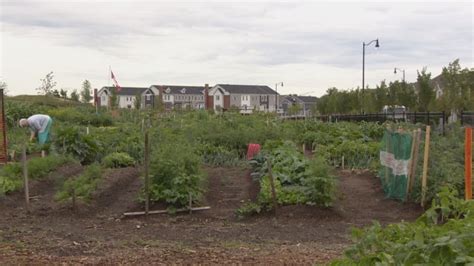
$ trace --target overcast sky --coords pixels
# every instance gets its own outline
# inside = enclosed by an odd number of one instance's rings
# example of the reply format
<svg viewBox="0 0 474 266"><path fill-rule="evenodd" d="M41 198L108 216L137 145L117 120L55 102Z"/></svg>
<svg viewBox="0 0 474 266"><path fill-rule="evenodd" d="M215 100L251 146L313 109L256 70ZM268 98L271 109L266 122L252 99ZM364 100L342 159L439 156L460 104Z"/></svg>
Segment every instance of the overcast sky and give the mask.
<svg viewBox="0 0 474 266"><path fill-rule="evenodd" d="M298 1L286 2L268 1L226 2L204 1L187 2L141 1L12 1L0 0L0 29L1 33L0 78L8 84L10 94L35 94L41 80L49 71L54 71L57 88L80 89L82 81L88 79L96 89L109 84L109 65L121 86L147 87L153 84L197 85L222 83L267 85L274 88L276 82L284 82L284 86L277 89L280 94L293 93L321 96L329 87L348 89L361 86L362 66L362 42L380 38L380 48L376 49L373 44L366 47L366 84L373 87L382 80L391 81L401 79L402 75L393 73L394 66L405 69L407 82L416 81L416 71L426 66L434 77L441 72L441 68L458 57L463 67L473 67L473 1L455 2L420 2L402 1L386 3L376 2L316 2Z"/></svg>

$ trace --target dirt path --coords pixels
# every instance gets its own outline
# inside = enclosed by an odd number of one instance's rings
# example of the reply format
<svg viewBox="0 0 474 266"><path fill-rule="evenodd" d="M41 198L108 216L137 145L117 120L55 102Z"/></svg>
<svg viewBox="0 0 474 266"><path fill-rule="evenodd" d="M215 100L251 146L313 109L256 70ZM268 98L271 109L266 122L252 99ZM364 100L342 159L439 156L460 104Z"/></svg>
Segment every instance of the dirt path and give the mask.
<svg viewBox="0 0 474 266"><path fill-rule="evenodd" d="M245 200L255 198L258 188L251 179L247 168L236 167L231 168L206 168L209 175L209 188L204 204L211 206L212 210L174 216L166 215L122 219L116 214L127 210L136 199L141 185L137 170L117 171L110 175L93 204L98 211L93 215L80 214L65 216L11 215L19 210L3 204L6 199L0 199L0 210L4 214L0 220L0 260L6 264L88 263L103 264L197 263L212 264L242 263L247 264L282 264L286 263L307 264L327 261L340 255L349 242L349 233L352 226L369 225L373 219L388 223L415 219L422 211L416 206L384 199L378 179L367 173L358 174L342 171L338 180L338 197L333 208L327 209L308 206L289 206L281 207L276 218L269 213L242 220L236 219L235 210Z"/></svg>

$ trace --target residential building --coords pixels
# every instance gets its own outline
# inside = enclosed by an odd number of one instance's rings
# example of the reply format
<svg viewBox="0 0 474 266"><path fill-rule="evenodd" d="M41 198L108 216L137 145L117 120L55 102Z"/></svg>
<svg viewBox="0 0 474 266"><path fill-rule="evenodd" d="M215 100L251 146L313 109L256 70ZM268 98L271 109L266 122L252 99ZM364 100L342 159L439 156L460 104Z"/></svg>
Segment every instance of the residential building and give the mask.
<svg viewBox="0 0 474 266"><path fill-rule="evenodd" d="M207 83L205 86L190 86L168 85L153 85L149 88L159 91L165 108L165 110L178 109L205 109L205 94L204 90L208 87Z"/></svg>
<svg viewBox="0 0 474 266"><path fill-rule="evenodd" d="M273 112L277 110L277 101L278 93L269 87L264 85L243 85L221 84L217 84L208 91L208 108L211 109L225 111L231 109L237 109L243 114L249 114L254 111Z"/></svg>
<svg viewBox="0 0 474 266"><path fill-rule="evenodd" d="M97 102L99 106L110 106L110 98L113 90L116 90L117 100L117 106L120 108L128 108L130 109L135 108L135 101L136 97L141 97L141 108L152 108L155 104L155 98L159 95L159 91L154 88L140 87L122 87L118 90L114 87L102 87L97 94Z"/></svg>
<svg viewBox="0 0 474 266"><path fill-rule="evenodd" d="M316 108L317 100L318 98L313 96L309 96L287 95L281 95L280 98L280 105L282 109L282 114L286 116L291 115L308 117L313 115ZM296 108L292 107L294 106L299 106Z"/></svg>

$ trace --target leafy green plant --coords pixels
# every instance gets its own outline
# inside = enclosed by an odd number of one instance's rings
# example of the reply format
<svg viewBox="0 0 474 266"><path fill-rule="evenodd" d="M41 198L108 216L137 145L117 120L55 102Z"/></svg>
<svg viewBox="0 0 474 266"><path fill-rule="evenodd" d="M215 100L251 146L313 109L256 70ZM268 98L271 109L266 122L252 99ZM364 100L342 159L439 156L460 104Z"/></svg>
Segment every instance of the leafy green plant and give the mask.
<svg viewBox="0 0 474 266"><path fill-rule="evenodd" d="M76 158L83 164L89 164L94 162L98 160L100 156L100 149L99 142L91 135L82 134L78 127L65 127L57 130L57 135L54 143L56 148L59 153L64 153L69 154Z"/></svg>
<svg viewBox="0 0 474 266"><path fill-rule="evenodd" d="M262 211L262 207L260 204L252 202L248 201L250 202L246 202L240 207L236 210L237 217L240 219L256 214L260 213Z"/></svg>
<svg viewBox="0 0 474 266"><path fill-rule="evenodd" d="M91 164L85 168L84 172L80 175L69 179L64 182L59 191L55 194L55 199L59 201L66 201L71 200L75 193L76 198L80 200L86 201L90 200L92 194L95 190L99 181L102 177L102 172L101 168L99 164Z"/></svg>
<svg viewBox="0 0 474 266"><path fill-rule="evenodd" d="M126 153L120 152L114 152L104 157L102 161L102 165L107 168L120 168L124 167L133 166L135 165L135 160Z"/></svg>
<svg viewBox="0 0 474 266"><path fill-rule="evenodd" d="M192 146L183 142L179 143L161 143L153 153L151 157L150 169L151 181L150 191L151 199L155 201L164 201L170 204L178 207L188 205L190 195L195 203L200 200L204 191L203 186L204 177L200 169L200 163L201 159L195 152Z"/></svg>
<svg viewBox="0 0 474 266"><path fill-rule="evenodd" d="M43 158L39 157L35 158L31 158L27 163L28 175L30 179L40 179L44 177L49 173L56 169L60 166L73 161L70 157L64 156L51 155ZM3 167L0 171L0 194L11 192L17 190L23 186L23 176L22 167L20 163L9 163Z"/></svg>
<svg viewBox="0 0 474 266"><path fill-rule="evenodd" d="M258 199L258 203L267 208L271 208L272 200L272 196L270 183L269 162L271 162L272 170L277 201L281 204L315 204L329 207L333 199L334 191L334 178L329 174L329 170L324 159L317 157L310 161L297 151L295 145L291 142L266 142L264 150L251 161L254 168L254 172L252 176L260 181L260 190Z"/></svg>
<svg viewBox="0 0 474 266"><path fill-rule="evenodd" d="M474 264L474 243L472 239L474 235L474 201L466 201L459 199L456 190L443 187L431 206L416 222L393 224L383 227L378 222L365 229L353 229L354 245L346 251L344 259L333 262L332 265L458 265Z"/></svg>

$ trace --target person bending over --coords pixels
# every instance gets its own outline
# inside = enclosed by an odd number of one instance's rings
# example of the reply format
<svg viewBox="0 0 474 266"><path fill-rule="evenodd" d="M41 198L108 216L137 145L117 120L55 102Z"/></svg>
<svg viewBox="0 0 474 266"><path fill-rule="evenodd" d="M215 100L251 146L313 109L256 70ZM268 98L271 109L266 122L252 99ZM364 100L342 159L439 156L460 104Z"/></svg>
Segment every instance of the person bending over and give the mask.
<svg viewBox="0 0 474 266"><path fill-rule="evenodd" d="M28 126L31 132L30 141L34 140L37 135L38 144L44 144L49 141L51 127L52 125L52 120L50 116L41 114L33 115L26 119L20 119L19 124L22 128Z"/></svg>

